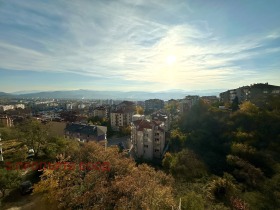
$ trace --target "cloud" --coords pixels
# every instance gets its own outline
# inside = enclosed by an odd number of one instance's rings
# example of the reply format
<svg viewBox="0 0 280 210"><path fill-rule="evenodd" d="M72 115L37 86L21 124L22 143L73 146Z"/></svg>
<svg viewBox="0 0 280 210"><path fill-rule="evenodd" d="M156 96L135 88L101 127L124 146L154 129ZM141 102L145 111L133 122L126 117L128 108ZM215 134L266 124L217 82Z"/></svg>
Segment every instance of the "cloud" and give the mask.
<svg viewBox="0 0 280 210"><path fill-rule="evenodd" d="M149 2L141 0L134 2L123 0L121 1L68 1L49 4L40 1L32 1L28 3L21 1L13 1L0 9L0 28L7 29L0 37L0 68L12 70L23 70L57 72L66 72L97 77L113 82L117 79L123 81L138 81L142 83L154 83L154 87L187 88L208 88L210 83L215 83L217 88L235 79L243 80L247 77L257 78L260 73L255 68L243 69L240 61L245 61L272 54L279 53L280 46L266 47L270 40L279 38L279 32L269 32L264 35L253 34L246 37L240 37L236 40L227 40L217 36L206 21L181 21L187 17L183 12L177 15L178 22L168 21L168 17L176 16L176 11L183 7L188 14L192 14L193 10L186 4L179 3L172 6L166 0L164 4L160 4L156 1ZM176 57L176 62L172 65L167 65L166 58L171 55Z"/></svg>

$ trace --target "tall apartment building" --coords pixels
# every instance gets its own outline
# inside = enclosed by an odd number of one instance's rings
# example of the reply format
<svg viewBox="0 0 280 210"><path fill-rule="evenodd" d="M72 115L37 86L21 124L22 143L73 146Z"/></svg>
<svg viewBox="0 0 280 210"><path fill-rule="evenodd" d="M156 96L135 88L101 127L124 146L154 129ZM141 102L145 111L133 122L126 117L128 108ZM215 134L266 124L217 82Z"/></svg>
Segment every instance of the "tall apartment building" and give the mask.
<svg viewBox="0 0 280 210"><path fill-rule="evenodd" d="M122 127L130 126L130 124L132 121L132 116L136 113L136 109L134 103L128 101L124 101L116 106L116 109L111 111L110 115L110 119L111 125L113 130L118 131Z"/></svg>
<svg viewBox="0 0 280 210"><path fill-rule="evenodd" d="M145 111L149 111L147 112L159 110L164 108L164 101L159 99L148 99L150 100L146 100L145 103Z"/></svg>
<svg viewBox="0 0 280 210"><path fill-rule="evenodd" d="M119 131L121 127L124 127L129 126L132 121L132 117L135 113L135 111L134 110L126 109L118 109L120 110L115 110L110 113L110 117L112 129L115 131Z"/></svg>
<svg viewBox="0 0 280 210"><path fill-rule="evenodd" d="M96 107L93 111L93 116L96 117L108 119L109 115L109 108L105 106L98 106L100 107Z"/></svg>
<svg viewBox="0 0 280 210"><path fill-rule="evenodd" d="M138 120L131 123L131 138L133 146L133 149L138 159L139 158L148 159L150 160L154 158L160 158L165 154L163 154L166 142L165 141L165 133L164 128L161 122L152 121L146 120Z"/></svg>

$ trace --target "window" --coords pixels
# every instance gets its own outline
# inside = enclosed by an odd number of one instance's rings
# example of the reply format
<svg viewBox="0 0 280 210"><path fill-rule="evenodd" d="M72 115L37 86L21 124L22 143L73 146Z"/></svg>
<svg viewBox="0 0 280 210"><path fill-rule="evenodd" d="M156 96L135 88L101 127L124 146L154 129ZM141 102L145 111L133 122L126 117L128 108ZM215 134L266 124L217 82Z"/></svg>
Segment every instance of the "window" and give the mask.
<svg viewBox="0 0 280 210"><path fill-rule="evenodd" d="M144 148L148 148L148 145L144 145Z"/></svg>

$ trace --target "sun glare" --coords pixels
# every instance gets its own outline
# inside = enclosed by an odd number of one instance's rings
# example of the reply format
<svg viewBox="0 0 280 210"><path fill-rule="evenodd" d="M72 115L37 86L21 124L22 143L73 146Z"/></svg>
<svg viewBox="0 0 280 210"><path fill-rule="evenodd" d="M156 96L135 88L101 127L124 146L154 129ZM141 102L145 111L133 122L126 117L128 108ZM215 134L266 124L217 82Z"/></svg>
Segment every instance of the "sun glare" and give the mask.
<svg viewBox="0 0 280 210"><path fill-rule="evenodd" d="M171 65L176 62L176 56L172 55L168 55L170 56L167 56L166 61L168 65Z"/></svg>

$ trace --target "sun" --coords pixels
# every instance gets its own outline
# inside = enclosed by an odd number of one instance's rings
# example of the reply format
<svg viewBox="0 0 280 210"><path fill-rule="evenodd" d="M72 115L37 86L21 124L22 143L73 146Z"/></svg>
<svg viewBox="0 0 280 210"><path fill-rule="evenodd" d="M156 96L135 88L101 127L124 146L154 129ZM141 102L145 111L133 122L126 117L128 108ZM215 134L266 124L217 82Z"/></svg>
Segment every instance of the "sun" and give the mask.
<svg viewBox="0 0 280 210"><path fill-rule="evenodd" d="M172 55L170 55L166 57L166 61L168 65L171 65L175 63L176 61L176 56Z"/></svg>

